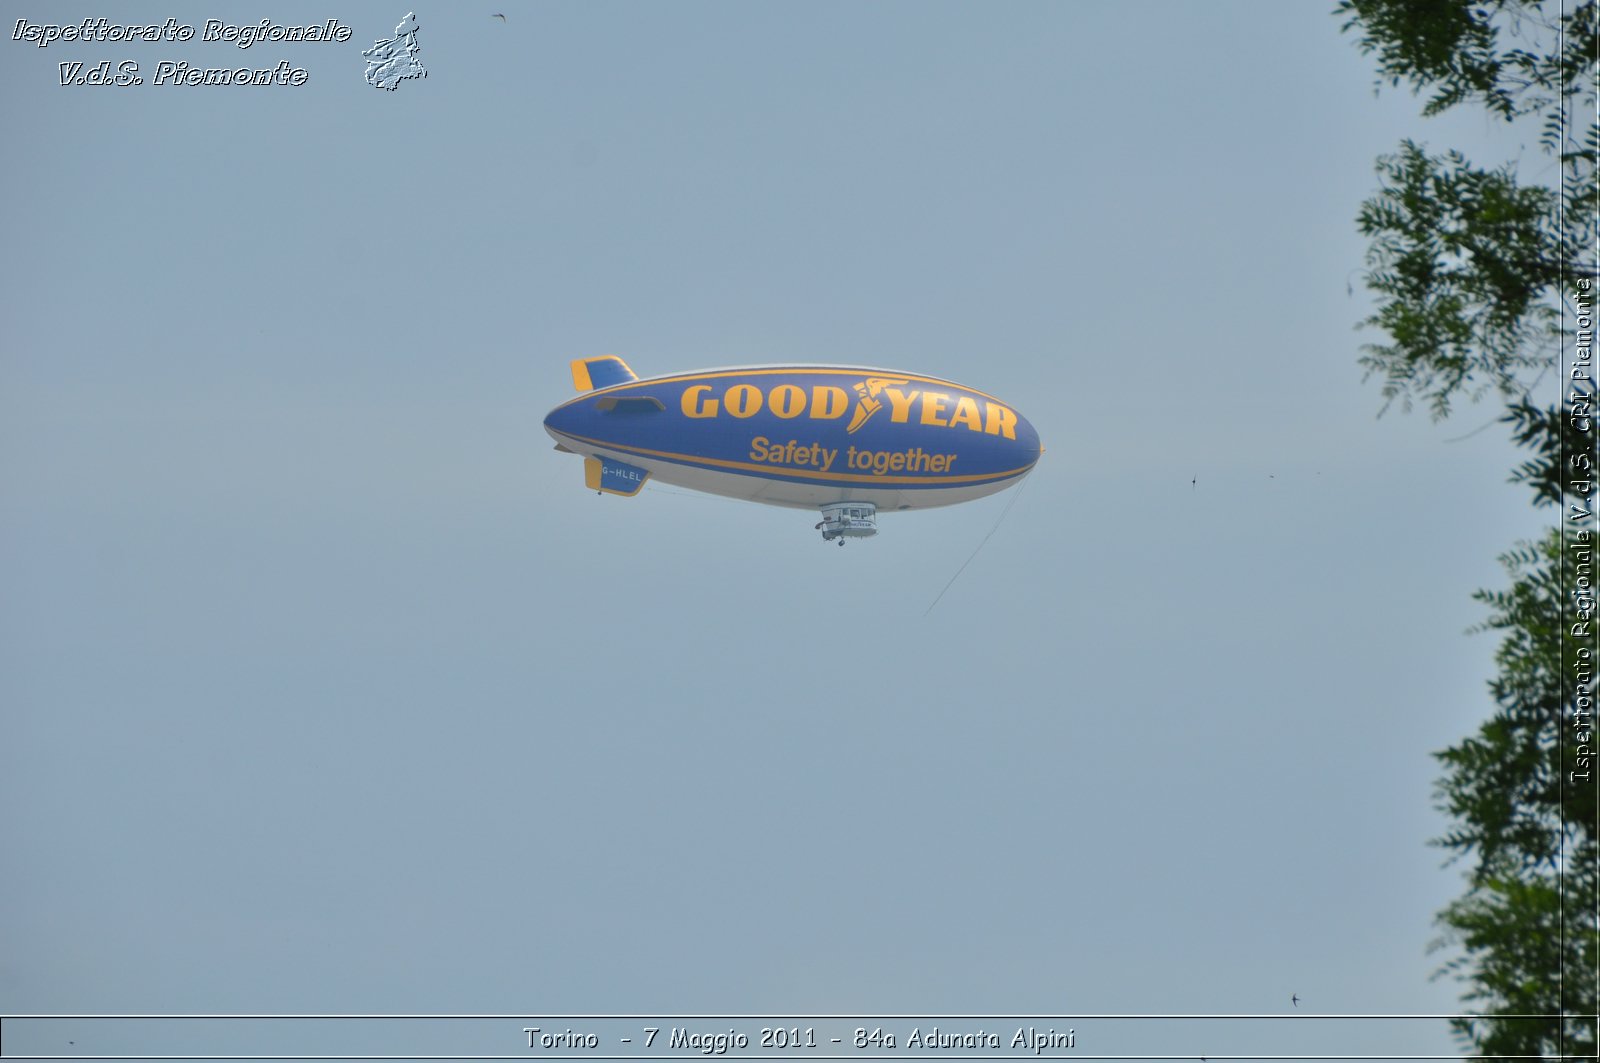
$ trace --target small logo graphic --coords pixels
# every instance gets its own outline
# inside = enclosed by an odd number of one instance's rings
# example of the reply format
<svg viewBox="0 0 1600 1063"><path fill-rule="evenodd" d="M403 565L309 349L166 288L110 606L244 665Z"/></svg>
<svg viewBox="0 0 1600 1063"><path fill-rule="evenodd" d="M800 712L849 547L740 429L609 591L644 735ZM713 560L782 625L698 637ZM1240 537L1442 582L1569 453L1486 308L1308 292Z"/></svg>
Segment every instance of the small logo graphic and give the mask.
<svg viewBox="0 0 1600 1063"><path fill-rule="evenodd" d="M852 386L858 395L858 403L851 421L847 429L847 434L853 434L877 412L882 408L882 404L877 398L885 387L906 385L910 381L906 378L884 378L872 377Z"/></svg>
<svg viewBox="0 0 1600 1063"><path fill-rule="evenodd" d="M367 60L366 81L375 87L394 91L402 80L413 78L426 78L426 71L416 57L419 47L416 39L418 24L414 13L408 13L396 29L394 39L376 41L373 48L362 51Z"/></svg>

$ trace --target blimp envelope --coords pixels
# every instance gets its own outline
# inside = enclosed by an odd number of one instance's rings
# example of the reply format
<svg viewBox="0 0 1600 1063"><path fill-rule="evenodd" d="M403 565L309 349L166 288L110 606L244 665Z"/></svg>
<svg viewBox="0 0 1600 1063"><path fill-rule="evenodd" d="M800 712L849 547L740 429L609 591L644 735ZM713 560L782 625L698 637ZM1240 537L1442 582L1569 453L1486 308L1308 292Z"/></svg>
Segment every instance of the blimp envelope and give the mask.
<svg viewBox="0 0 1600 1063"><path fill-rule="evenodd" d="M543 423L560 448L585 456L587 486L604 492L633 495L650 479L720 495L777 505L823 510L824 538L871 535L877 510L909 510L964 502L1002 490L1028 474L1043 451L1036 431L1014 407L993 396L941 378L869 367L794 365L730 367L638 379L623 360L608 356L572 362L573 382L583 393L552 410Z"/></svg>

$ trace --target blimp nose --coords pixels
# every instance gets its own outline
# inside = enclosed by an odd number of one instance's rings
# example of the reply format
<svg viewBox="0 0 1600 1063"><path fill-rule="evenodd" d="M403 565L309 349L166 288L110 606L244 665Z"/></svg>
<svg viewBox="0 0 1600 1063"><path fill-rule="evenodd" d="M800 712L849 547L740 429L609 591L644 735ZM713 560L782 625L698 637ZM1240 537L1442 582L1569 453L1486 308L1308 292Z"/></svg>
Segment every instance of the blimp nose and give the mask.
<svg viewBox="0 0 1600 1063"><path fill-rule="evenodd" d="M1033 425L1024 417L1019 415L1016 434L1016 446L1019 457L1025 457L1030 468L1034 465L1043 454L1045 449L1039 436Z"/></svg>
<svg viewBox="0 0 1600 1063"><path fill-rule="evenodd" d="M566 438L575 434L574 430L578 417L578 411L574 403L552 409L544 419L543 425L547 433L559 443L564 443Z"/></svg>

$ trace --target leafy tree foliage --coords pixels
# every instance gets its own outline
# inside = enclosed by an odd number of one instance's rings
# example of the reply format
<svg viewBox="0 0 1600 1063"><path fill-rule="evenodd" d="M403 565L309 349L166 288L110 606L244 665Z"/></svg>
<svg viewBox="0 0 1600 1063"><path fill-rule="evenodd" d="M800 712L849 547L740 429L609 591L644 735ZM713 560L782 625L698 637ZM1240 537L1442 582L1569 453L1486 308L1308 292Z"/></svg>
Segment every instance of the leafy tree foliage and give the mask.
<svg viewBox="0 0 1600 1063"><path fill-rule="evenodd" d="M1563 10L1547 0L1342 0L1336 12L1348 17L1344 29L1359 31L1362 51L1377 57L1381 82L1431 91L1424 114L1475 101L1508 122L1542 120L1539 147L1561 175L1558 186L1519 184L1514 167L1479 168L1458 151L1435 155L1410 139L1378 162L1381 190L1361 208L1357 226L1370 240L1367 282L1379 299L1378 311L1364 323L1384 331L1390 342L1366 346L1362 366L1383 378L1386 401L1424 399L1437 419L1447 416L1458 392L1474 398L1493 388L1508 398L1527 389L1526 371L1548 365L1557 351L1563 279L1592 272L1600 129L1593 120L1597 39L1596 0L1584 0Z"/></svg>
<svg viewBox="0 0 1600 1063"><path fill-rule="evenodd" d="M1534 505L1561 505L1564 484L1586 475L1592 478L1596 475L1596 465L1586 466L1578 456L1589 454L1594 446L1594 434L1582 430L1573 418L1564 415L1558 407L1540 408L1524 398L1510 404L1502 421L1511 426L1513 438L1517 444L1534 452L1532 457L1522 462L1511 474L1511 482L1528 484L1535 492Z"/></svg>
<svg viewBox="0 0 1600 1063"><path fill-rule="evenodd" d="M1551 360L1548 343L1559 320L1548 294L1561 280L1558 240L1548 226L1557 213L1557 196L1542 187L1520 188L1508 170L1490 171L1472 168L1458 151L1436 158L1408 139L1397 154L1379 159L1383 190L1361 207L1358 229L1370 239L1368 285L1381 295L1378 311L1365 322L1388 333L1391 343L1367 345L1362 365L1385 376L1384 397L1409 404L1412 393L1426 398L1437 418L1447 416L1453 393L1466 388L1474 399L1490 386L1508 396L1515 394L1521 373Z"/></svg>
<svg viewBox="0 0 1600 1063"><path fill-rule="evenodd" d="M1464 951L1443 968L1469 983L1466 999L1491 1018L1455 1021L1456 1031L1485 1055L1554 1055L1562 1050L1562 1031L1556 1022L1512 1019L1499 1016L1565 1016L1564 1049L1568 1056L1593 1056L1596 1046L1597 963L1600 959L1600 930L1593 904L1600 886L1600 835L1590 783L1588 800L1576 799L1571 779L1580 769L1574 733L1581 698L1593 698L1594 683L1574 686L1573 677L1595 669L1590 640L1569 639L1562 609L1566 596L1559 576L1562 553L1593 555L1599 546L1591 535L1585 543L1554 529L1541 543L1525 545L1501 558L1514 578L1510 590L1476 594L1493 612L1484 629L1505 632L1497 657L1498 674L1489 687L1499 709L1475 735L1436 755L1447 770L1437 789L1441 809L1451 815L1455 826L1437 842L1458 857L1477 857L1468 875L1469 892L1439 914L1449 942Z"/></svg>
<svg viewBox="0 0 1600 1063"><path fill-rule="evenodd" d="M1454 399L1497 393L1508 403L1503 420L1531 455L1511 476L1533 489L1535 505L1562 505L1564 485L1578 472L1595 469L1594 434L1573 424L1559 404L1535 405L1533 387L1560 362L1563 310L1578 277L1594 278L1600 123L1596 121L1597 0L1341 0L1335 11L1377 64L1380 84L1405 85L1425 98L1424 115L1473 104L1518 129L1537 124L1541 168L1526 182L1515 165L1479 168L1458 151L1434 153L1411 139L1377 162L1380 190L1362 206L1356 222L1369 242L1367 282L1378 308L1363 324L1386 338L1364 348L1361 364L1382 379L1385 404L1424 402L1436 420L1448 416ZM1436 755L1445 769L1436 796L1454 825L1438 843L1457 860L1471 859L1466 894L1439 913L1445 941L1458 953L1442 969L1465 982L1465 997L1484 1018L1455 1022L1456 1033L1483 1055L1595 1056L1600 947L1594 783L1576 786L1578 733L1587 719L1593 749L1594 638L1578 638L1563 618L1573 591L1561 581L1583 559L1592 603L1596 543L1559 530L1502 558L1512 577L1511 589L1477 595L1492 611L1486 628L1504 633L1491 690L1497 711L1474 735ZM1512 1019L1525 1015L1562 1016L1564 1021Z"/></svg>

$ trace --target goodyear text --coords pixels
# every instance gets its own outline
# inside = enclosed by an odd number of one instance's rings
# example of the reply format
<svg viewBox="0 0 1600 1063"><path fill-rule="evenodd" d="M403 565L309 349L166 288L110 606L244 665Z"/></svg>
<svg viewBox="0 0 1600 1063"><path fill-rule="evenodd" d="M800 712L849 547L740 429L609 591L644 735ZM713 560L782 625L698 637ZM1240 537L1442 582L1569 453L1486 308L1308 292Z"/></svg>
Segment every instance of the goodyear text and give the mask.
<svg viewBox="0 0 1600 1063"><path fill-rule="evenodd" d="M814 385L808 390L794 384L779 384L768 390L751 383L734 383L715 396L713 385L699 384L685 388L680 402L683 415L692 418L715 418L725 414L737 418L750 418L766 409L782 419L838 420L851 410L851 398L843 388L831 385ZM862 394L847 431L852 433L884 407L877 395L888 401L889 422L956 428L1016 439L1017 413L998 402L945 392L882 386L873 394Z"/></svg>

